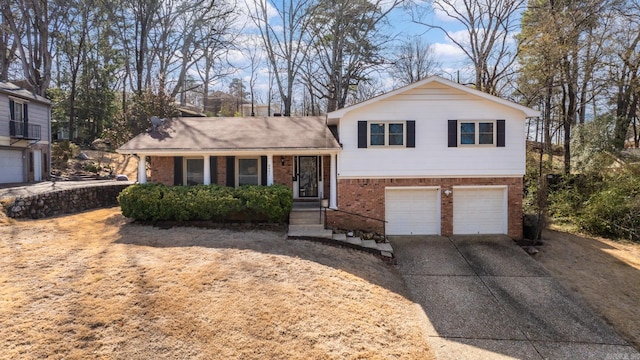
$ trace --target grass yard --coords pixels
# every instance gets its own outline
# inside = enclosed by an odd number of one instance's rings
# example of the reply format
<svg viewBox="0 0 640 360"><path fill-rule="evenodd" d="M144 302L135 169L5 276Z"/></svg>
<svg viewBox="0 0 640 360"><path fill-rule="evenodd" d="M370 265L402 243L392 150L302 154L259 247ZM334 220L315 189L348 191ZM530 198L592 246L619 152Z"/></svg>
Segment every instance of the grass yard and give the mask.
<svg viewBox="0 0 640 360"><path fill-rule="evenodd" d="M544 246L539 247L540 252L534 257L547 268L553 277L559 280L564 286L586 302L595 312L601 315L623 338L640 351L640 244L623 241L613 241L605 239L576 235L559 231L547 230L543 233Z"/></svg>
<svg viewBox="0 0 640 360"><path fill-rule="evenodd" d="M284 234L269 232L240 232L187 228L161 229L132 224L120 214L118 207L50 219L19 222L0 218L0 346L3 358L44 359L154 359L158 358L203 359L432 359L417 316L418 306L409 300L404 284L394 269L371 255L309 242L284 240Z"/></svg>

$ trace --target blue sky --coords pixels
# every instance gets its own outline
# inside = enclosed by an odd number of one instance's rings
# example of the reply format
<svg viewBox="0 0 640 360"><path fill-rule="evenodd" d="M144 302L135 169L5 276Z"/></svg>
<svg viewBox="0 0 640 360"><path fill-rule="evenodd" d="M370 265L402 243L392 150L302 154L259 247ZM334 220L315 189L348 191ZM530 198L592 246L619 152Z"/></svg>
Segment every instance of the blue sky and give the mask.
<svg viewBox="0 0 640 360"><path fill-rule="evenodd" d="M432 45L432 49L437 60L441 66L438 72L442 76L454 80L458 75L458 70L462 79L469 76L468 64L462 51L446 37L442 31L428 28L413 21L410 9L404 8L396 8L390 13L389 22L389 33L398 34L396 46L403 40L407 40L415 36L419 36ZM455 33L462 29L460 25L448 18L443 14L428 10L423 20L430 23L436 23L446 28L450 32L464 36L463 32ZM259 47L259 40L255 26L249 21L245 26L239 42L245 44L247 49ZM267 80L269 70L264 64L258 71L259 75L255 87L259 103L265 101L268 88ZM245 69L240 71L214 87L226 91L228 84L234 76L242 78L247 90L251 73ZM230 58L235 65L247 67L248 62L245 55L248 49L231 51ZM383 72L379 74L382 83L388 91L397 86L389 74ZM273 21L277 21L275 8L270 13L274 15ZM389 54L393 54L394 50L390 45ZM244 7L253 0L245 0ZM423 9L429 5L424 1Z"/></svg>

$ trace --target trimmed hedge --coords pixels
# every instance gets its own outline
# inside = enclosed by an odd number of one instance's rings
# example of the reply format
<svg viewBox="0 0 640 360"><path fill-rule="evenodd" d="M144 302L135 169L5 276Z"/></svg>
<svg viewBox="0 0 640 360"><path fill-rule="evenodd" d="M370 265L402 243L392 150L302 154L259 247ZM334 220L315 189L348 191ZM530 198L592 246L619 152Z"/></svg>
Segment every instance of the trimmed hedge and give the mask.
<svg viewBox="0 0 640 360"><path fill-rule="evenodd" d="M148 183L132 185L121 192L118 199L123 215L129 218L142 221L183 221L198 220L222 222L237 220L257 222L285 222L293 206L292 191L283 185L261 186L243 186L236 189L217 185L178 186L169 187L161 184Z"/></svg>

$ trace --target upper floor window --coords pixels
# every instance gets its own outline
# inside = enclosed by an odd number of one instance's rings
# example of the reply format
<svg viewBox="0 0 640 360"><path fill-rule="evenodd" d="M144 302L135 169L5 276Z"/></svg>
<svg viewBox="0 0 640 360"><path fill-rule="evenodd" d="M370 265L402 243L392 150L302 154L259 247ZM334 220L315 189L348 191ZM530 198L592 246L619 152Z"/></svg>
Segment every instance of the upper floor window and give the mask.
<svg viewBox="0 0 640 360"><path fill-rule="evenodd" d="M18 122L23 122L25 118L25 109L27 105L27 104L20 102L12 100L10 100L10 104L11 120Z"/></svg>
<svg viewBox="0 0 640 360"><path fill-rule="evenodd" d="M459 121L459 145L495 145L495 125L493 121Z"/></svg>
<svg viewBox="0 0 640 360"><path fill-rule="evenodd" d="M369 146L405 146L405 123L395 123L387 122L379 123L377 122L373 123L369 123Z"/></svg>

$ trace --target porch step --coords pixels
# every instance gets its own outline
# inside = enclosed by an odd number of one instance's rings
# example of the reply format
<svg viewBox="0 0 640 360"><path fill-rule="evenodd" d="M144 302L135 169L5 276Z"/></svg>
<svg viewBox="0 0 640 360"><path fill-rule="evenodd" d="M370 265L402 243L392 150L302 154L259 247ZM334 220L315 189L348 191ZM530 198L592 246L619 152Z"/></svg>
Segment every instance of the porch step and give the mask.
<svg viewBox="0 0 640 360"><path fill-rule="evenodd" d="M293 211L290 213L289 222L291 224L297 225L310 224L324 224L324 213L317 211Z"/></svg>
<svg viewBox="0 0 640 360"><path fill-rule="evenodd" d="M288 237L292 238L301 237L315 238L328 239L332 239L333 231L324 228L324 225L301 225L289 224Z"/></svg>

